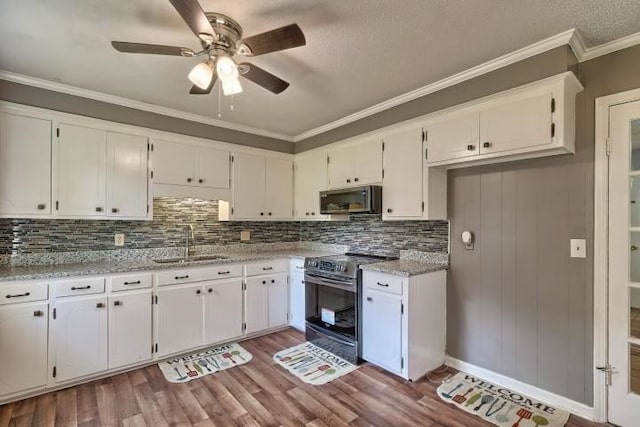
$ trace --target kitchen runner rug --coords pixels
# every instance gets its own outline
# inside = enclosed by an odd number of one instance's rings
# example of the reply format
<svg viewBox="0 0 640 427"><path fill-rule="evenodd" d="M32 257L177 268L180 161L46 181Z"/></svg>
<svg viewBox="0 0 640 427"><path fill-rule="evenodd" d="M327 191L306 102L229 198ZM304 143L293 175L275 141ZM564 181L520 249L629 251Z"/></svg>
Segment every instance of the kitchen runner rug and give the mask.
<svg viewBox="0 0 640 427"><path fill-rule="evenodd" d="M445 401L451 403L468 412L476 415L498 426L534 427L557 427L564 426L568 420L570 414L567 412L497 385L488 382L463 372L459 372L437 388L438 395Z"/></svg>
<svg viewBox="0 0 640 427"><path fill-rule="evenodd" d="M190 381L226 369L244 364L252 359L252 354L247 351L236 343L232 343L213 348L207 349L188 355L164 361L157 364L167 380L173 383L181 383Z"/></svg>
<svg viewBox="0 0 640 427"><path fill-rule="evenodd" d="M273 356L274 361L305 382L314 385L320 385L325 384L358 368L359 367L309 342L308 342L280 351Z"/></svg>

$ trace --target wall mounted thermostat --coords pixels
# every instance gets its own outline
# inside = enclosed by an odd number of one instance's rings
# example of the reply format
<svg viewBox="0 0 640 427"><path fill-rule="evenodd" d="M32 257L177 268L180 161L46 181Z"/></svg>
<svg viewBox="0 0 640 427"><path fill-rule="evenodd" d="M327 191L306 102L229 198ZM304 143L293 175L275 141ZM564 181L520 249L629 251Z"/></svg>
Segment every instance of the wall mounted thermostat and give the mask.
<svg viewBox="0 0 640 427"><path fill-rule="evenodd" d="M473 232L469 231L463 231L462 236L461 234L462 241L466 250L473 250L474 248L474 237Z"/></svg>

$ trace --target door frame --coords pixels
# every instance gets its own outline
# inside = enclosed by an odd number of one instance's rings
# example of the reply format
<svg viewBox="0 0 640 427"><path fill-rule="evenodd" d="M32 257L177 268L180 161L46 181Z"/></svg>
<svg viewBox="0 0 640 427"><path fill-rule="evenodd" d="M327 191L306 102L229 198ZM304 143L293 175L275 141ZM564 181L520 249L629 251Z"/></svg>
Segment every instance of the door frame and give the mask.
<svg viewBox="0 0 640 427"><path fill-rule="evenodd" d="M608 289L608 275L609 253L608 249L609 229L609 196L608 185L609 169L608 165L609 109L613 106L640 100L640 88L611 95L595 98L595 155L594 178L594 254L593 258L594 268L594 371L593 375L594 393L594 417L596 421L606 422L608 418L608 392L604 374L595 368L599 366L605 366L608 361L608 314L609 310Z"/></svg>

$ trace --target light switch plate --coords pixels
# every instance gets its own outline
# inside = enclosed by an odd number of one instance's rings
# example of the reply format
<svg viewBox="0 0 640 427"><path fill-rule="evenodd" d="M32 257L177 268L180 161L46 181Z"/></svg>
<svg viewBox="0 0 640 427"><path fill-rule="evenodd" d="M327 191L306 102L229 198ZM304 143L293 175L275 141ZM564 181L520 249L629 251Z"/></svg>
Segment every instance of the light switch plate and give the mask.
<svg viewBox="0 0 640 427"><path fill-rule="evenodd" d="M125 235L121 233L116 233L114 237L114 242L115 246L124 246L125 239Z"/></svg>
<svg viewBox="0 0 640 427"><path fill-rule="evenodd" d="M570 239L570 254L571 258L586 258L586 239Z"/></svg>
<svg viewBox="0 0 640 427"><path fill-rule="evenodd" d="M248 230L242 230L240 236L240 240L243 241L249 241L250 239L250 231Z"/></svg>

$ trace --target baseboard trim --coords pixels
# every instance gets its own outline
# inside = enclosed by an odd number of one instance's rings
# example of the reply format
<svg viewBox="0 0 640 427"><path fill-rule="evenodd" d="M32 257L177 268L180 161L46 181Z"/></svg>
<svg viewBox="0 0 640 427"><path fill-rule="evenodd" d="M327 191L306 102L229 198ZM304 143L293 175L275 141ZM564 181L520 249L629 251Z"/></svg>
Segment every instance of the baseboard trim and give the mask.
<svg viewBox="0 0 640 427"><path fill-rule="evenodd" d="M488 381L508 388L512 390L526 395L538 400L549 403L557 407L580 417L593 421L596 419L595 415L594 408L570 399L514 379L457 359L446 355L445 362L446 365L472 375L476 375Z"/></svg>

